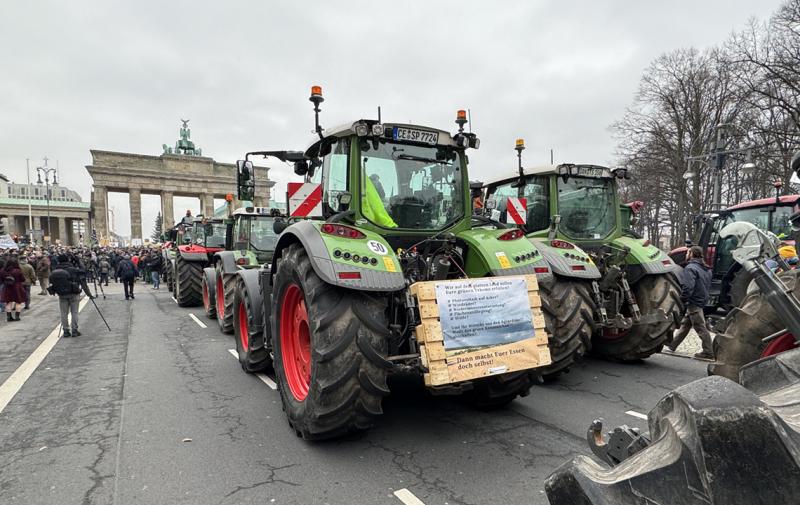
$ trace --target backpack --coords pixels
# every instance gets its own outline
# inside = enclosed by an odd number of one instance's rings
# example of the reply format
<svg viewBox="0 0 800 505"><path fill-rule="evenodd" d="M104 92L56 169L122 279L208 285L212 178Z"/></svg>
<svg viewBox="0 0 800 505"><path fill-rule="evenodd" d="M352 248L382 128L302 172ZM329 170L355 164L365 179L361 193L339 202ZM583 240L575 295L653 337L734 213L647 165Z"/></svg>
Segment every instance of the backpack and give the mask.
<svg viewBox="0 0 800 505"><path fill-rule="evenodd" d="M68 271L62 268L57 268L51 272L49 279L54 292L56 295L63 296L73 294L73 286L72 277Z"/></svg>
<svg viewBox="0 0 800 505"><path fill-rule="evenodd" d="M133 278L135 275L135 268L130 260L122 260L119 267L119 273L121 278L126 279Z"/></svg>

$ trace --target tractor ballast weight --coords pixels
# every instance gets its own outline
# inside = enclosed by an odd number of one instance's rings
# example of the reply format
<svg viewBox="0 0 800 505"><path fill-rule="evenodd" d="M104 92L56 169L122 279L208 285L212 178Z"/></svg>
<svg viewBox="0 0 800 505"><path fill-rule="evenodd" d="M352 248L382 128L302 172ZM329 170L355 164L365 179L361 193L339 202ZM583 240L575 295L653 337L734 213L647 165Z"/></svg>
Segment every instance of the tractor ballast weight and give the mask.
<svg viewBox="0 0 800 505"><path fill-rule="evenodd" d="M424 313L412 287L427 282L454 282L460 279L525 275L528 293L516 293L533 307L538 305L536 274L547 280L553 274L535 245L513 230L473 221L465 150L479 146L477 136L463 131L467 113L458 112L458 134L422 126L363 119L324 131L318 122L321 88L312 88L317 138L305 152L265 151L247 154L273 156L295 163L295 173L306 179L289 187L289 216L274 225L280 233L269 267L258 271L262 310L263 349L272 359L283 406L291 426L304 439L325 439L368 427L381 412L382 397L388 394L387 376L399 372L418 374L438 394L469 394L475 403L486 406L501 405L528 393L536 367L550 362L545 338L539 333L544 349L525 366L499 368L486 377L450 380L440 375L432 377L434 366L444 366L445 349L440 340L441 356L426 353L437 334L417 333L436 312L428 297ZM248 330L248 348L242 340L240 354L261 349L261 341L252 339L253 317L244 317L236 323ZM252 361L264 364L264 353L256 355Z"/></svg>
<svg viewBox="0 0 800 505"><path fill-rule="evenodd" d="M623 445L616 447L602 440L602 422L594 421L587 434L590 446L603 462L599 463L583 455L564 464L545 480L545 490L551 505L624 505L658 504L704 505L798 503L800 496L800 402L800 348L746 365L741 371L740 384L722 377L707 377L678 388L666 395L648 415L649 438L622 427L612 432L614 440Z"/></svg>

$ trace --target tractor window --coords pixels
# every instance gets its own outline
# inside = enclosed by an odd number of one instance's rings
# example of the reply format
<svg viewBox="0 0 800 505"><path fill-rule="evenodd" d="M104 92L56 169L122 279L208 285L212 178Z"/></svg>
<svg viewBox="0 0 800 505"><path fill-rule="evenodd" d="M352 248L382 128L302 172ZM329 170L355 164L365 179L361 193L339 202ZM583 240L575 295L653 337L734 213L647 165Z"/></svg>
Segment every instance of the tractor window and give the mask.
<svg viewBox="0 0 800 505"><path fill-rule="evenodd" d="M528 233L548 228L550 219L549 202L549 189L548 178L544 176L529 176L526 180L524 195L526 199L527 216L525 228ZM496 203L496 209L500 214L500 222L507 222L507 205L508 197L518 197L518 188L511 186L517 182L516 179L495 187L489 197L494 199Z"/></svg>
<svg viewBox="0 0 800 505"><path fill-rule="evenodd" d="M558 212L561 217L560 229L569 237L574 239L595 240L606 237L614 230L616 218L615 197L612 181L608 179L577 177L570 177L566 182L562 179L558 178Z"/></svg>
<svg viewBox="0 0 800 505"><path fill-rule="evenodd" d="M460 152L452 149L435 146L417 146L382 141L377 148L368 141L361 144L360 162L361 166L360 180L361 210L365 218L383 228L420 229L443 229L464 216L464 180L462 176Z"/></svg>
<svg viewBox="0 0 800 505"><path fill-rule="evenodd" d="M348 190L348 170L349 148L350 143L348 139L342 139L332 146L331 153L323 157L322 176L324 183L324 189L323 200L328 208L334 210L339 209L338 197L341 193Z"/></svg>
<svg viewBox="0 0 800 505"><path fill-rule="evenodd" d="M250 239L250 233L249 218L245 216L240 216L237 220L235 226L233 238L234 242L234 250L246 250Z"/></svg>
<svg viewBox="0 0 800 505"><path fill-rule="evenodd" d="M274 221L272 217L258 217L250 219L250 246L257 251L274 251L277 241L277 236L274 231L273 225Z"/></svg>
<svg viewBox="0 0 800 505"><path fill-rule="evenodd" d="M212 229L212 234L205 233L205 243L206 247L215 248L224 248L225 242L226 227L224 223L215 222L211 223Z"/></svg>

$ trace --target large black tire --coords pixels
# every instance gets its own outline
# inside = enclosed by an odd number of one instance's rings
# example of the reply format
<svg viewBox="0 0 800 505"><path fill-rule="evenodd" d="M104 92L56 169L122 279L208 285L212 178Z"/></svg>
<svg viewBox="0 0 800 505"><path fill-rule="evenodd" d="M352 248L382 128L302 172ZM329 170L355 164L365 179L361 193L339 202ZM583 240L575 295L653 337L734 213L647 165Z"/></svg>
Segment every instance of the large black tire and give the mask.
<svg viewBox="0 0 800 505"><path fill-rule="evenodd" d="M235 315L233 319L235 341L240 364L243 370L248 373L262 372L272 368L272 360L264 341L263 328L259 330L255 329L257 323L254 319L254 306L261 303L259 293L249 293L244 282L240 280L236 283L234 299L233 303Z"/></svg>
<svg viewBox="0 0 800 505"><path fill-rule="evenodd" d="M327 439L370 427L376 417L382 414L382 398L389 393L386 381L391 365L386 359L389 334L385 299L376 294L338 288L323 282L315 273L305 250L296 243L284 251L275 276L272 307L274 366L283 406L290 424L298 436L307 439ZM288 377L298 377L298 360L289 354L294 344L293 335L303 335L304 331L308 338L310 377L300 381L308 387L306 396L296 393L298 382ZM294 316L303 312L302 303L306 314L305 319ZM296 321L293 327L288 321Z"/></svg>
<svg viewBox="0 0 800 505"><path fill-rule="evenodd" d="M746 296L740 307L733 309L727 317L725 331L716 335L713 344L715 362L708 365L708 375L721 375L737 382L741 366L759 359L767 346L762 339L787 327L785 326L772 306L762 297L760 289L756 288ZM800 282L797 282L800 271L796 270L779 273L779 277L796 296L800 296Z"/></svg>
<svg viewBox="0 0 800 505"><path fill-rule="evenodd" d="M589 283L570 279L558 278L552 286L540 284L540 294L542 302L542 309L545 319L546 330L549 336L549 345L552 363L546 367L537 369L535 373L545 378L552 377L566 370L590 350L595 326L593 315L596 309Z"/></svg>
<svg viewBox="0 0 800 505"><path fill-rule="evenodd" d="M667 394L648 415L652 443L615 466L598 463L586 456L579 456L559 467L544 483L550 505L634 505L657 504L706 505L746 504L750 505L797 504L800 500L800 430L796 421L800 415L800 350L793 350L750 365L742 371L742 386L722 377L707 377L680 387Z"/></svg>
<svg viewBox="0 0 800 505"><path fill-rule="evenodd" d="M516 372L480 379L474 380L474 388L466 393L465 398L474 406L480 409L488 410L502 407L513 401L518 396L528 396L532 383L532 379L531 374L527 371Z"/></svg>
<svg viewBox="0 0 800 505"><path fill-rule="evenodd" d="M217 268L216 275L216 292L215 297L216 303L217 321L221 332L227 334L232 334L234 331L233 321L234 317L234 297L236 285L236 275L224 274L221 268Z"/></svg>
<svg viewBox="0 0 800 505"><path fill-rule="evenodd" d="M742 305L747 295L747 291L750 284L753 279L752 275L745 270L740 268L734 275L730 282L729 291L729 303L723 307L727 312Z"/></svg>
<svg viewBox="0 0 800 505"><path fill-rule="evenodd" d="M202 285L203 270L205 263L196 261L185 261L179 255L176 259L176 292L175 296L179 307L190 307L202 305Z"/></svg>
<svg viewBox="0 0 800 505"><path fill-rule="evenodd" d="M174 286L172 266L172 261L165 259L164 268L164 282L166 285L168 290L174 294Z"/></svg>
<svg viewBox="0 0 800 505"><path fill-rule="evenodd" d="M216 302L215 298L216 290L216 284L215 280L216 276L216 270L212 268L206 268L203 270L202 289L203 306L205 314L209 319L216 319Z"/></svg>
<svg viewBox="0 0 800 505"><path fill-rule="evenodd" d="M680 298L681 289L677 278L671 274L647 275L631 287L642 316L663 308L669 320L650 324L634 325L627 333L615 338L607 338L601 333L595 333L592 346L592 352L597 355L609 359L626 362L644 359L661 350L665 344L671 341L673 332L679 326L683 311L683 305Z"/></svg>

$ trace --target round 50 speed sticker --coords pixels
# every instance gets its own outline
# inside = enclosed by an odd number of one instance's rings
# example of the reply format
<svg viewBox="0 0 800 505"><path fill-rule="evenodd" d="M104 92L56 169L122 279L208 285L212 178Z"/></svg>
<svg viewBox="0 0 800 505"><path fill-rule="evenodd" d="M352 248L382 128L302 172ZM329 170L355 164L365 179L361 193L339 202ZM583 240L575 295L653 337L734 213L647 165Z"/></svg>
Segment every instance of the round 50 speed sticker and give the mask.
<svg viewBox="0 0 800 505"><path fill-rule="evenodd" d="M388 251L386 247L381 243L377 241L373 240L369 240L367 243L369 249L373 252L380 255L386 255Z"/></svg>

